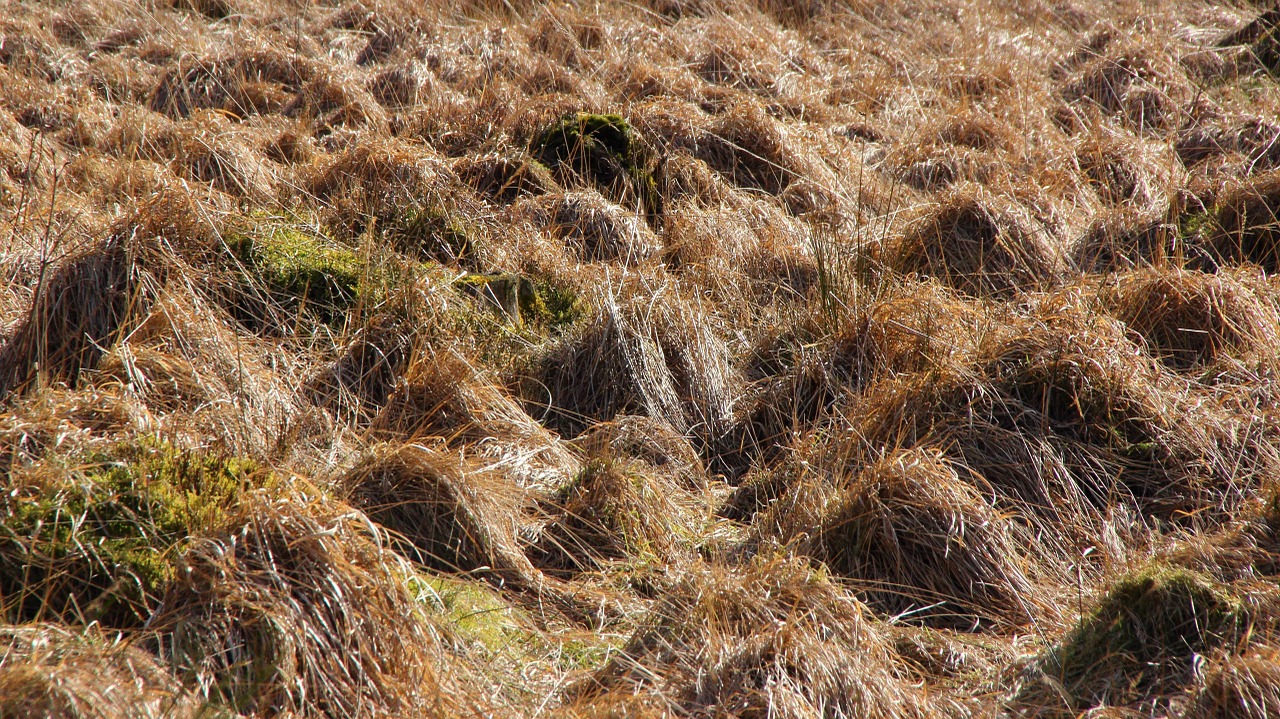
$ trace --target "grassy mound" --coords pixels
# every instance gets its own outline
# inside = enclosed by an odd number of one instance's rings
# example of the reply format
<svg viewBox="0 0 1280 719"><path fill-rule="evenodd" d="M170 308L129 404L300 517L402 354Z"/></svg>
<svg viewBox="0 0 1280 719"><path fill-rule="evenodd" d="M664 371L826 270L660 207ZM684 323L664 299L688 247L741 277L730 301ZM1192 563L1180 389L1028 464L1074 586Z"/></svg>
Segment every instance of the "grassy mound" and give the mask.
<svg viewBox="0 0 1280 719"><path fill-rule="evenodd" d="M251 233L229 239L228 244L246 271L245 284L236 311L241 321L252 328L289 328L291 319L304 314L313 316L326 324L339 324L356 301L364 266L353 252L333 244L300 228L268 221Z"/></svg>
<svg viewBox="0 0 1280 719"><path fill-rule="evenodd" d="M251 462L181 451L163 442L145 439L135 444L123 444L85 459L79 470L43 477L38 473L10 476L3 516L3 538L0 542L0 606L11 623L56 619L74 624L95 622L108 627L136 627L147 621L176 575L175 560L191 538L215 528L243 490L272 481Z"/></svg>
<svg viewBox="0 0 1280 719"><path fill-rule="evenodd" d="M1067 716L1101 704L1127 705L1151 696L1170 693L1192 681L1195 656L1220 646L1229 646L1245 628L1247 617L1239 601L1201 576L1182 569L1154 567L1117 580L1098 601L1092 611L1040 660L1040 670L1049 680L1023 688L1022 702L1035 703L1034 697L1044 696L1046 714Z"/></svg>
<svg viewBox="0 0 1280 719"><path fill-rule="evenodd" d="M820 575L795 562L760 559L737 572L711 571L692 573L664 597L614 660L576 688L577 706L610 700L610 691L624 691L665 701L670 710L679 711L701 706L725 707L742 716L804 717L809 716L917 717L934 716L927 699L909 683L899 679L895 656L869 622L861 606Z"/></svg>
<svg viewBox="0 0 1280 719"><path fill-rule="evenodd" d="M210 715L207 707L188 692L154 656L134 646L114 643L109 637L93 633L76 633L56 624L35 624L0 627L0 717L16 719L184 719Z"/></svg>
<svg viewBox="0 0 1280 719"><path fill-rule="evenodd" d="M1141 271L1117 278L1115 287L1105 298L1113 314L1143 340L1149 350L1171 368L1183 371L1201 369L1222 358L1256 356L1265 351L1263 347L1275 344L1270 337L1280 323L1274 306L1263 301L1251 286L1248 276L1222 272L1215 275L1187 272Z"/></svg>
<svg viewBox="0 0 1280 719"><path fill-rule="evenodd" d="M704 488L708 483L702 461L688 439L677 433L668 425L648 417L632 415L621 415L608 422L598 423L589 431L575 440L590 456L606 460L639 460L673 478L684 489L694 491Z"/></svg>
<svg viewBox="0 0 1280 719"><path fill-rule="evenodd" d="M947 453L989 485L1017 511L1052 524L1056 537L1087 536L1101 509L1121 502L1144 516L1169 520L1207 511L1225 517L1241 498L1236 483L1244 477L1230 461L1241 432L1249 432L1202 397L1187 390L1122 338L1121 330L1098 319L1071 318L1069 313L1050 324L1010 328L955 371L930 376L906 375L869 388L845 412L855 419L857 446L911 446L927 443L949 448ZM1263 452L1250 472L1254 482L1270 461ZM838 451L861 457L862 450L845 448Z"/></svg>
<svg viewBox="0 0 1280 719"><path fill-rule="evenodd" d="M1226 35L1217 42L1219 47L1246 46L1260 65L1274 75L1280 72L1280 10L1268 9L1237 30Z"/></svg>
<svg viewBox="0 0 1280 719"><path fill-rule="evenodd" d="M756 381L743 406L747 426L741 430L750 454L766 456L797 433L814 428L841 400L877 380L917 372L946 372L970 360L980 338L996 331L997 321L984 315L977 303L933 282L909 283L884 290L886 295L871 302L854 316L835 320L823 309L799 320L791 331L756 350L747 377Z"/></svg>
<svg viewBox="0 0 1280 719"><path fill-rule="evenodd" d="M1001 516L973 486L965 483L939 453L918 449L893 454L824 493L811 481L798 483L778 503L775 512L760 519L758 525L775 530L786 540L801 535L800 551L826 564L833 573L853 580L871 606L889 615L905 617L904 621L970 630L985 623L1025 623L1048 609L1032 581L1034 541L1013 522Z"/></svg>
<svg viewBox="0 0 1280 719"><path fill-rule="evenodd" d="M132 317L145 310L149 291L141 281L134 247L122 237L112 237L85 250L75 253L50 267L41 269L42 281L32 299L31 311L19 323L0 349L0 396L36 384L41 385L53 382L75 382L82 369L93 369L104 350L113 343Z"/></svg>
<svg viewBox="0 0 1280 719"><path fill-rule="evenodd" d="M526 502L520 489L499 473L479 467L467 467L454 456L413 445L377 447L339 482L346 490L352 503L364 510L372 520L410 541L417 562L441 571L468 573L517 588L531 586L534 571L516 543L520 528L516 523Z"/></svg>
<svg viewBox="0 0 1280 719"><path fill-rule="evenodd" d="M578 461L555 435L530 416L509 394L458 354L442 354L418 360L406 371L405 382L390 398L371 426L374 436L388 440L415 441L429 445L441 441L451 448L469 447L474 455L500 463L525 486L558 487L578 470Z"/></svg>
<svg viewBox="0 0 1280 719"><path fill-rule="evenodd" d="M509 156L497 154L488 154L483 156L461 158L454 166L454 171L475 190L503 202L513 202L523 196L548 194L557 190L557 184L549 169L541 163L529 156Z"/></svg>
<svg viewBox="0 0 1280 719"><path fill-rule="evenodd" d="M534 400L549 396L547 422L566 436L578 436L594 421L608 421L620 414L642 414L667 423L679 433L692 432L707 444L727 434L733 422L733 408L738 390L736 373L729 363L725 343L704 320L697 304L668 300L650 310L638 301L621 305L611 300L587 321L585 331L567 336L541 359L534 371L539 388L526 391Z"/></svg>
<svg viewBox="0 0 1280 719"><path fill-rule="evenodd" d="M550 518L530 553L538 567L553 575L571 576L579 572L603 569L611 562L628 561L639 563L672 564L687 556L700 529L693 501L662 474L644 472L644 465L594 459L586 465L579 476L556 495L544 508Z"/></svg>
<svg viewBox="0 0 1280 719"><path fill-rule="evenodd" d="M464 695L442 693L452 680L448 665L438 665L443 649L410 589L411 569L381 545L364 516L343 507L304 497L277 499L257 495L229 518L224 532L194 543L181 557L177 574L152 625L159 633L159 652L185 679L194 683L209 700L239 712L295 712L303 715L335 717L376 712L446 711L469 699Z"/></svg>
<svg viewBox="0 0 1280 719"><path fill-rule="evenodd" d="M1201 223L1212 261L1218 265L1255 264L1271 275L1280 270L1280 231L1275 208L1280 207L1280 174L1271 173L1251 178L1221 193L1213 208Z"/></svg>
<svg viewBox="0 0 1280 719"><path fill-rule="evenodd" d="M1048 239L1046 231L1016 206L998 202L972 186L962 186L951 191L889 250L888 262L896 271L933 277L969 295L1007 297L1020 290L1043 289L1059 278L1065 268L1061 249Z"/></svg>

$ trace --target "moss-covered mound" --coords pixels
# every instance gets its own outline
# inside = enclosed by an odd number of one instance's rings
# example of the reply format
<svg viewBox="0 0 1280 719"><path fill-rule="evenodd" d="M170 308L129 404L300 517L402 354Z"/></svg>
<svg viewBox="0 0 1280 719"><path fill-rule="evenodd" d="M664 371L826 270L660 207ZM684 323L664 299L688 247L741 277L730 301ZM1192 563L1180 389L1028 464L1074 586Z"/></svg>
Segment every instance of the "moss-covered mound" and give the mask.
<svg viewBox="0 0 1280 719"><path fill-rule="evenodd" d="M294 326L299 315L314 317L325 324L339 324L358 297L364 266L355 253L300 227L265 220L262 225L245 234L229 238L228 244L243 270L241 287L237 288L234 310L238 318L252 329L288 329Z"/></svg>
<svg viewBox="0 0 1280 719"><path fill-rule="evenodd" d="M613 200L622 204L635 206L653 221L661 214L661 199L654 176L656 166L651 153L628 121L619 114L596 114L577 112L566 116L542 132L534 141L532 151L537 158L554 169L566 170L592 182Z"/></svg>
<svg viewBox="0 0 1280 719"><path fill-rule="evenodd" d="M1159 694L1166 694L1190 683L1194 676L1196 656L1236 640L1247 625L1248 616L1240 601L1206 577L1184 569L1157 566L1118 579L1099 599L1090 613L1045 654L1038 665L1045 678L1024 687L1021 699L1033 705L1041 699L1047 715L1068 716L1101 704L1123 705Z"/></svg>
<svg viewBox="0 0 1280 719"><path fill-rule="evenodd" d="M87 458L77 468L47 477L11 477L0 513L0 605L8 622L54 619L79 624L97 621L104 626L127 627L145 623L174 577L174 561L190 538L215 529L243 491L272 480L250 461L182 451L164 442L146 439L134 444L122 444Z"/></svg>

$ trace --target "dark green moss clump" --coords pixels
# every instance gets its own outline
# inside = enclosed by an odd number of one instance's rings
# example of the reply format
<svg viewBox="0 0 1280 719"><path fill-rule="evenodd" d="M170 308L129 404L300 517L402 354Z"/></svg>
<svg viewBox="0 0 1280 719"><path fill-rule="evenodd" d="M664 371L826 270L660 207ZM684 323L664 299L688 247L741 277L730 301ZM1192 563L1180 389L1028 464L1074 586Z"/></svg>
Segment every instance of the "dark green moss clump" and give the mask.
<svg viewBox="0 0 1280 719"><path fill-rule="evenodd" d="M157 440L143 440L91 458L78 469L41 487L19 487L6 494L0 509L0 610L8 624L54 619L77 624L96 621L108 627L134 627L147 619L173 576L173 560L188 538L214 527L248 482L260 473L254 462L185 452Z"/></svg>
<svg viewBox="0 0 1280 719"><path fill-rule="evenodd" d="M1229 642L1243 630L1246 618L1241 604L1205 577L1183 568L1155 567L1116 582L1087 617L1042 659L1042 671L1063 689L1071 714L1101 704L1127 704L1176 690L1192 680L1194 656Z"/></svg>
<svg viewBox="0 0 1280 719"><path fill-rule="evenodd" d="M282 310L290 317L302 310L328 324L339 322L358 297L363 264L353 252L329 243L309 232L291 226L274 226L253 233L231 238L228 244L248 274L247 283L266 289L274 307L262 307L260 293L250 288L242 292L236 308L239 320L254 328L270 324L270 317Z"/></svg>
<svg viewBox="0 0 1280 719"><path fill-rule="evenodd" d="M568 170L592 181L610 198L620 203L638 205L653 224L661 212L661 201L655 180L656 162L651 153L625 118L616 114L580 113L570 114L544 131L534 142L533 152L538 159L553 169Z"/></svg>

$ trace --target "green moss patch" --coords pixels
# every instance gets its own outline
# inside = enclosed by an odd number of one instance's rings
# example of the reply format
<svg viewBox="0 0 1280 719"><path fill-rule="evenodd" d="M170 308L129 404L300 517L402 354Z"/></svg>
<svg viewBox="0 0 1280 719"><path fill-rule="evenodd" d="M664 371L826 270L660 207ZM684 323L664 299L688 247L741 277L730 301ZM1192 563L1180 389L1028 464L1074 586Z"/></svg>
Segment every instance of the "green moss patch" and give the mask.
<svg viewBox="0 0 1280 719"><path fill-rule="evenodd" d="M173 576L173 560L188 538L213 528L246 485L259 479L259 468L251 461L184 452L158 440L145 440L136 444L121 444L108 453L90 457L83 465L41 487L19 487L6 494L0 511L0 607L7 622L16 623L54 618L73 623L99 622L106 626L127 627L144 622Z"/></svg>
<svg viewBox="0 0 1280 719"><path fill-rule="evenodd" d="M584 308L576 293L570 288L545 280L531 278L523 275L506 273L489 274L469 273L455 280L454 286L504 314L514 323L540 330L557 330L575 322L583 316Z"/></svg>
<svg viewBox="0 0 1280 719"><path fill-rule="evenodd" d="M468 267L473 266L475 250L472 233L459 218L440 208L415 207L392 219L383 234L393 247L399 251L422 260L433 260L446 264L458 263Z"/></svg>
<svg viewBox="0 0 1280 719"><path fill-rule="evenodd" d="M230 238L228 244L250 276L245 279L266 290L275 305L291 314L301 311L311 313L329 325L341 320L357 299L364 267L355 253L295 226L266 223L250 233ZM242 320L250 320L249 324L266 323L267 313L251 299L237 307ZM243 292L244 297L253 298L254 292Z"/></svg>

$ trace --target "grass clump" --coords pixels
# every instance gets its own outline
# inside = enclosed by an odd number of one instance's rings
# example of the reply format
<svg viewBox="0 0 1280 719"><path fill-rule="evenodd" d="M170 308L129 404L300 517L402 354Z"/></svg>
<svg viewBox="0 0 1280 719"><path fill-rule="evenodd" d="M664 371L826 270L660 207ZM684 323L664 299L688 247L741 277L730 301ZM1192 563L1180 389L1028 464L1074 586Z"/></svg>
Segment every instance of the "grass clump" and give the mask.
<svg viewBox="0 0 1280 719"><path fill-rule="evenodd" d="M151 625L157 633L157 651L210 702L249 715L295 714L318 717L451 714L480 695L443 689L465 673L460 665L448 679L442 675L443 646L411 588L412 568L384 546L384 539L365 516L349 507L300 493L251 493L228 518L223 531L193 543L180 557L178 573Z"/></svg>
<svg viewBox="0 0 1280 719"><path fill-rule="evenodd" d="M603 569L612 562L627 560L667 563L679 560L682 548L688 549L697 530L689 502L681 502L683 494L669 477L641 471L641 465L607 460L592 460L574 481L562 489L546 508L552 518L532 552L535 562L548 573L570 576L579 572Z"/></svg>
<svg viewBox="0 0 1280 719"><path fill-rule="evenodd" d="M326 324L337 324L355 303L360 290L363 264L355 254L297 226L265 222L265 227L228 239L228 245L247 272L246 283L249 287L241 290L242 299L236 313L252 327L271 326L270 319L280 313L310 313Z"/></svg>
<svg viewBox="0 0 1280 719"><path fill-rule="evenodd" d="M1246 46L1261 66L1273 76L1280 74L1280 9L1273 8L1265 11L1253 20L1234 32L1228 34L1217 43L1219 47Z"/></svg>
<svg viewBox="0 0 1280 719"><path fill-rule="evenodd" d="M1090 613L1046 654L1039 666L1046 680L1024 688L1021 700L1034 706L1038 692L1048 715L1071 714L1102 704L1129 704L1177 690L1192 680L1194 656L1229 643L1243 631L1247 617L1240 602L1206 577L1192 571L1176 567L1154 566L1119 579L1104 593ZM1053 710L1059 700L1067 706Z"/></svg>
<svg viewBox="0 0 1280 719"><path fill-rule="evenodd" d="M796 561L761 557L732 572L719 569L693 571L667 592L617 656L591 677L570 690L576 701L570 706L583 709L623 691L665 703L670 713L695 712L701 707L733 707L733 716L794 718L819 716L840 717L934 717L927 697L899 677L898 661L860 603L842 592L822 574Z"/></svg>
<svg viewBox="0 0 1280 719"><path fill-rule="evenodd" d="M252 461L182 451L160 440L145 439L135 444L121 444L110 452L90 457L81 468L42 486L23 486L11 480L11 490L5 503L0 548L0 602L6 619L15 623L50 618L75 623L98 622L106 626L131 627L146 621L174 576L175 557L190 537L213 529L241 491L260 473Z"/></svg>
<svg viewBox="0 0 1280 719"><path fill-rule="evenodd" d="M1207 237L1208 250L1214 265L1255 264L1270 275L1280 271L1280 222L1277 218L1277 210L1280 206L1280 172L1272 172L1251 178L1222 192L1212 210L1211 220L1202 221L1200 229Z"/></svg>
<svg viewBox="0 0 1280 719"><path fill-rule="evenodd" d="M75 631L53 624L37 623L0 629L0 716L11 719L187 719L220 717L225 715L209 711L152 655L141 648L93 630Z"/></svg>
<svg viewBox="0 0 1280 719"><path fill-rule="evenodd" d="M424 260L434 260L446 264L473 265L475 248L470 231L459 218L439 208L428 207L424 208L415 207L408 210L394 219L390 227L385 231L385 235L392 245L401 251Z"/></svg>
<svg viewBox="0 0 1280 719"><path fill-rule="evenodd" d="M534 570L517 546L517 528L514 518L521 513L522 492L503 474L469 467L452 454L430 451L416 445L380 446L342 481L354 503L365 510L374 521L406 538L412 546L408 553L426 566L445 572L465 572L492 579L494 583L517 587L531 584Z"/></svg>
<svg viewBox="0 0 1280 719"><path fill-rule="evenodd" d="M801 535L801 551L826 564L835 573L855 581L870 604L889 615L909 617L908 621L964 630L999 624L1014 625L1037 618L1032 605L1043 602L1029 576L1032 565L1021 548L1034 543L1016 524L1001 516L974 487L962 481L940 452L918 449L895 453L846 481L825 501L809 482L799 484L776 505L781 509L762 520L765 527L776 522L785 535ZM817 517L816 526L807 519L811 512Z"/></svg>

